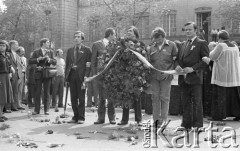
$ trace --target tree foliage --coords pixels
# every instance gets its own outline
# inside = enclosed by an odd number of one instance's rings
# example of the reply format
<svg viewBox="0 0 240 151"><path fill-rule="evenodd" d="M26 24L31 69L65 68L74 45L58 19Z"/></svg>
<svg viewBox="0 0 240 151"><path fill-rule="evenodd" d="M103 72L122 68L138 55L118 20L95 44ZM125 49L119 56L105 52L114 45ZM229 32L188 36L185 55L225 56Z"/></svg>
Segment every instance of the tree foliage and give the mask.
<svg viewBox="0 0 240 151"><path fill-rule="evenodd" d="M20 44L26 47L29 47L29 45L34 43L35 36L40 34L41 35L47 29L48 25L47 14L44 12L47 10L51 10L56 9L52 2L49 0L4 0L4 4L7 8L1 13L0 18L0 30L2 31L0 37L2 39L10 40L15 39L13 40L18 40Z"/></svg>
<svg viewBox="0 0 240 151"><path fill-rule="evenodd" d="M219 5L218 9L214 12L214 14L217 18L221 18L222 24L222 26L224 26L228 27L233 30L232 31L234 34L234 29L240 27L233 27L235 26L239 26L240 14L240 0L220 0L218 1Z"/></svg>

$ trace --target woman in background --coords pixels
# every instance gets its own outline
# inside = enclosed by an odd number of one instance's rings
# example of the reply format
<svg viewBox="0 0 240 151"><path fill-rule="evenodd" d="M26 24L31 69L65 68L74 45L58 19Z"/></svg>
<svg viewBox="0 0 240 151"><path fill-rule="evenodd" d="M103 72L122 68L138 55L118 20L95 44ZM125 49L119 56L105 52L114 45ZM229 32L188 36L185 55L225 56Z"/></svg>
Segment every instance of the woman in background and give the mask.
<svg viewBox="0 0 240 151"><path fill-rule="evenodd" d="M8 103L10 103L13 99L12 89L10 81L10 72L15 72L13 68L10 63L10 61L9 54L5 51L8 49L8 45L7 41L3 40L0 40L0 122L3 122L7 120L9 118L7 118L2 114L4 106L5 105Z"/></svg>

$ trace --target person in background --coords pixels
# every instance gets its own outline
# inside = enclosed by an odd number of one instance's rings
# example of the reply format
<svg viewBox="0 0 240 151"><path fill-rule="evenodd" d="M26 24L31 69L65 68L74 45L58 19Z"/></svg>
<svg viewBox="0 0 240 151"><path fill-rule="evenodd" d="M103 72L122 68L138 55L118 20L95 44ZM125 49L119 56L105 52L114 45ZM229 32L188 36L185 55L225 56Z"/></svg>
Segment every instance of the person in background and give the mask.
<svg viewBox="0 0 240 151"><path fill-rule="evenodd" d="M10 54L7 52L6 51L8 48L9 47L7 41L3 40L0 40L0 122L4 122L9 119L3 115L3 111L4 105L13 101L12 90L11 84L10 81L10 73L13 74L14 74L15 71L11 64L10 58Z"/></svg>
<svg viewBox="0 0 240 151"><path fill-rule="evenodd" d="M213 90L212 111L212 115L211 113L212 119L209 120L222 120L228 117L235 117L233 120L237 121L240 120L240 66L239 51L237 46L233 44L229 41L230 38L229 33L225 30L221 30L218 34L219 40L217 45L210 53L210 57L203 57L203 61L207 63L211 60L214 62L212 72L211 84L213 84Z"/></svg>
<svg viewBox="0 0 240 151"><path fill-rule="evenodd" d="M35 76L34 78L35 72L36 64L28 64L26 72L26 82L28 91L27 100L28 107L30 108L34 107L34 99L35 101L34 97L36 96L35 93L36 88L35 90L36 85L35 78ZM34 52L31 52L30 57L31 58L33 53Z"/></svg>
<svg viewBox="0 0 240 151"><path fill-rule="evenodd" d="M58 107L63 107L63 98L64 82L64 76L65 64L65 60L61 57L63 57L63 51L61 49L57 49L56 52L56 56L55 58L57 62L55 66L56 66L57 71L57 75L51 80L53 80L52 95L52 105L55 109L55 112L59 112ZM57 97L58 95L58 99L57 101Z"/></svg>
<svg viewBox="0 0 240 151"><path fill-rule="evenodd" d="M23 106L20 104L22 104L24 100L23 99L25 96L25 90L26 74L25 76L27 66L27 62L25 56L24 58L25 53L25 49L24 48L20 46L17 51L16 51L20 58L20 64L21 62L23 76L18 80L18 100L19 98L18 102L20 105L18 106ZM18 109L24 110L24 108L20 108Z"/></svg>
<svg viewBox="0 0 240 151"><path fill-rule="evenodd" d="M214 27L211 31L212 41L217 42L217 36L218 32Z"/></svg>
<svg viewBox="0 0 240 151"><path fill-rule="evenodd" d="M44 107L44 113L45 115L49 115L50 96L50 92L51 78L45 77L43 77L44 68L49 67L51 66L49 65L56 65L56 61L53 57L53 51L49 49L50 45L50 42L48 38L42 38L40 41L40 46L42 47L34 51L30 59L29 60L29 64L34 64L37 66L35 70L36 70L34 74L36 85L36 90L34 100L35 108L33 114L32 112L33 115L40 114L40 110L41 102L40 100L42 92L42 87L43 89L44 95L43 99Z"/></svg>
<svg viewBox="0 0 240 151"><path fill-rule="evenodd" d="M24 75L22 71L22 67L20 58L17 54L16 51L18 50L19 46L18 41L14 40L12 40L9 42L10 50L10 60L13 67L16 72L13 75L12 73L11 81L10 79L13 93L13 97L14 101L10 104L9 103L6 105L6 109L5 113L11 113L11 109L13 111L18 111L18 109L23 109L20 102L19 103L19 99L20 101L18 93L19 79L21 79L25 76Z"/></svg>
<svg viewBox="0 0 240 151"><path fill-rule="evenodd" d="M93 106L97 107L98 105L99 98L98 97L98 91L97 82L98 81L94 80L90 82L89 81L87 88L87 107L91 107ZM90 72L90 76L93 76L92 71Z"/></svg>

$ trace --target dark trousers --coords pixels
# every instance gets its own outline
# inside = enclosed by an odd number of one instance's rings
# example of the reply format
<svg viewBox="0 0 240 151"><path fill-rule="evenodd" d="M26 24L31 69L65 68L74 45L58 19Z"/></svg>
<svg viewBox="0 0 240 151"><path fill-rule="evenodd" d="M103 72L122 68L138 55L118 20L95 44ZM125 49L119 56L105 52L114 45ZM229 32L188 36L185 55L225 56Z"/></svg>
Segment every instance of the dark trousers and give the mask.
<svg viewBox="0 0 240 151"><path fill-rule="evenodd" d="M63 97L64 81L64 76L57 76L53 78L52 96L52 106L54 107L63 106ZM58 97L58 102L57 99L57 95Z"/></svg>
<svg viewBox="0 0 240 151"><path fill-rule="evenodd" d="M27 97L28 101L27 102L29 107L32 107L34 103L33 104L33 100L35 96L35 90L36 92L35 88L36 90L36 85L34 84L30 84L26 85L28 86L28 99Z"/></svg>
<svg viewBox="0 0 240 151"><path fill-rule="evenodd" d="M106 109L105 105L106 101L105 92L106 91L103 86L103 82L102 80L98 80L98 85L99 95L98 110L98 120L100 121L104 121L105 123L105 117ZM115 120L115 110L113 102L114 101L108 100L108 104L107 105L108 109L108 113L109 121Z"/></svg>
<svg viewBox="0 0 240 151"><path fill-rule="evenodd" d="M43 93L44 95L43 100L44 108L44 112L49 112L50 98L50 92L51 78L42 78L40 79L36 79L36 90L35 94L36 96L34 98L35 108L35 112L40 113L41 100L42 88L43 86Z"/></svg>
<svg viewBox="0 0 240 151"><path fill-rule="evenodd" d="M82 83L84 81L81 81L78 75L77 71L73 70L71 70L69 77L70 81L69 82L71 98L71 102L74 115L72 119L76 121L81 120L85 121L85 89L81 89Z"/></svg>
<svg viewBox="0 0 240 151"><path fill-rule="evenodd" d="M139 99L138 101L134 101L133 107L134 106L135 117L135 121L140 122L142 120L141 107L141 102ZM127 107L123 106L123 110L122 121L124 122L128 122L129 120L129 107Z"/></svg>
<svg viewBox="0 0 240 151"><path fill-rule="evenodd" d="M13 96L13 100L11 101L14 101L10 103L8 102L5 107L6 107L7 110L16 109L17 109L18 99L18 79L15 75L10 81L11 83Z"/></svg>
<svg viewBox="0 0 240 151"><path fill-rule="evenodd" d="M89 106L89 107L93 105L93 103L94 101L94 105L97 106L98 102L98 90L97 86L98 88L97 82L98 81L94 80L93 81L88 83L87 92L87 106ZM94 100L92 100L92 97L94 97Z"/></svg>
<svg viewBox="0 0 240 151"><path fill-rule="evenodd" d="M180 85L180 87L183 92L182 100L183 102L183 113L182 122L181 126L186 128L189 129L192 127L203 127L203 114L202 95L202 86L203 85L199 84L192 85L184 83Z"/></svg>

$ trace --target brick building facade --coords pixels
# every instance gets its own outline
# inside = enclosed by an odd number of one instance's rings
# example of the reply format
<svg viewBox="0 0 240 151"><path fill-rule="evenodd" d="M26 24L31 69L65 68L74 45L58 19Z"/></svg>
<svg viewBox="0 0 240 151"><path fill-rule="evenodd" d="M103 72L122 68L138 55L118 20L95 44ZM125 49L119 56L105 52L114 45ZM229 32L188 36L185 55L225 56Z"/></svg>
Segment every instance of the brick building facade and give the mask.
<svg viewBox="0 0 240 151"><path fill-rule="evenodd" d="M218 7L218 1L214 0L115 0L113 5L106 5L103 0L55 0L56 5L59 9L51 15L51 36L56 45L56 48L61 48L66 49L73 45L73 35L74 31L79 30L83 31L85 34L85 44L91 46L92 42L102 38L104 36L104 32L107 27L115 26L117 29L118 36L122 36L124 33L124 27L132 26L134 21L140 32L140 39L146 43L149 43L151 31L156 27L159 26L163 27L167 33L167 38L173 40L184 40L185 37L182 31L183 25L188 21L195 21L199 28L203 28L206 34L205 39L210 41L210 32L212 28L219 29L222 27L221 18L218 18L213 14ZM114 18L117 13L121 18ZM113 0L104 0L109 3Z"/></svg>

